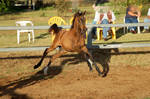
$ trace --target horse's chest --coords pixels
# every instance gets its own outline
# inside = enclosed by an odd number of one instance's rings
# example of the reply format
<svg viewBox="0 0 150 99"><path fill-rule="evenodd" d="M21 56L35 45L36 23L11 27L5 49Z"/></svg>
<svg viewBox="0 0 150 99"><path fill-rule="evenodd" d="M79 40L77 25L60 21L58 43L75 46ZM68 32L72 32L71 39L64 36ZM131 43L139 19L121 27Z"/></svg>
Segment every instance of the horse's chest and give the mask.
<svg viewBox="0 0 150 99"><path fill-rule="evenodd" d="M77 39L72 41L72 47L75 49L81 49L85 44L84 39L80 38Z"/></svg>
<svg viewBox="0 0 150 99"><path fill-rule="evenodd" d="M61 38L62 43L61 43L66 50L71 51L80 51L85 44L85 42L84 37L83 37L80 35L76 35L70 34L68 33L67 35L67 33L63 35L62 40Z"/></svg>

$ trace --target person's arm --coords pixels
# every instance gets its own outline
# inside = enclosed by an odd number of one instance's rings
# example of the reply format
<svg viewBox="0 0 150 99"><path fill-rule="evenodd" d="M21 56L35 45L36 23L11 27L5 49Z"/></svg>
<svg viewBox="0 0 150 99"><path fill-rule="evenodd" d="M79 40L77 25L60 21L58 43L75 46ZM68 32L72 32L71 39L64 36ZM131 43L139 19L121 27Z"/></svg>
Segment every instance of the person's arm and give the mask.
<svg viewBox="0 0 150 99"><path fill-rule="evenodd" d="M100 17L98 24L101 24L102 18L103 20L104 14L102 13L101 12Z"/></svg>
<svg viewBox="0 0 150 99"><path fill-rule="evenodd" d="M112 21L113 23L116 19L116 18L113 12L112 13Z"/></svg>
<svg viewBox="0 0 150 99"><path fill-rule="evenodd" d="M139 11L137 13L139 18L141 16L141 12Z"/></svg>
<svg viewBox="0 0 150 99"><path fill-rule="evenodd" d="M129 15L138 17L138 14L134 14L133 12L129 11L128 12Z"/></svg>
<svg viewBox="0 0 150 99"><path fill-rule="evenodd" d="M109 23L112 23L112 11L108 11L107 14L107 16Z"/></svg>
<svg viewBox="0 0 150 99"><path fill-rule="evenodd" d="M148 16L148 19L150 19L150 8L149 8L147 16Z"/></svg>

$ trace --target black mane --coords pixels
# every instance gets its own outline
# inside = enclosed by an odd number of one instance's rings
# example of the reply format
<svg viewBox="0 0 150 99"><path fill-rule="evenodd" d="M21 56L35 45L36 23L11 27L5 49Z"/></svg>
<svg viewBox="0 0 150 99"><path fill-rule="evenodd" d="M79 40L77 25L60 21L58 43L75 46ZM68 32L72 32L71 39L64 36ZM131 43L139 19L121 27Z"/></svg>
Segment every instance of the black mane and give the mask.
<svg viewBox="0 0 150 99"><path fill-rule="evenodd" d="M71 29L75 27L74 26L75 20L77 16L81 16L83 13L80 11L79 11L76 13L75 14L72 22Z"/></svg>
<svg viewBox="0 0 150 99"><path fill-rule="evenodd" d="M75 18L76 18L76 14L75 14L73 19L72 22L71 29L74 28Z"/></svg>

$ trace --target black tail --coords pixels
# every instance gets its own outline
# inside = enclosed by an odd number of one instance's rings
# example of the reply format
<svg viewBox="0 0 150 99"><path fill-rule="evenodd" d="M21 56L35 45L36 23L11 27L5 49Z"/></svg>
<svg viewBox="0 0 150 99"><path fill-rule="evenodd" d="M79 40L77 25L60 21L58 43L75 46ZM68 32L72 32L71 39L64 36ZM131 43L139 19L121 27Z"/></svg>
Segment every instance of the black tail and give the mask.
<svg viewBox="0 0 150 99"><path fill-rule="evenodd" d="M59 33L60 29L57 25L58 24L54 24L49 28L48 32L49 31L50 34L53 30L54 32L52 33L56 34Z"/></svg>

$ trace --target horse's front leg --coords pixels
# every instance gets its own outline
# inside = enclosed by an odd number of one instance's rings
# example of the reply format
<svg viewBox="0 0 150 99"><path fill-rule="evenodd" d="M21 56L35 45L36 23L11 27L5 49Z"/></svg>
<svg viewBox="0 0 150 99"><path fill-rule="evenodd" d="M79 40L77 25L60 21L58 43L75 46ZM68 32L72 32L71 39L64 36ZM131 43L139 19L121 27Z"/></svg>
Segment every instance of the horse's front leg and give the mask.
<svg viewBox="0 0 150 99"><path fill-rule="evenodd" d="M89 57L89 59L88 60L92 67L92 65L94 65L96 69L96 70L98 73L100 77L102 75L102 73L97 65L94 60L92 56L89 52L87 48L86 47L85 45L82 49L82 51L88 55Z"/></svg>
<svg viewBox="0 0 150 99"><path fill-rule="evenodd" d="M89 61L89 56L88 58L86 53L84 53L84 56L88 64L89 70L92 71L93 70L92 65L92 63L90 59Z"/></svg>
<svg viewBox="0 0 150 99"><path fill-rule="evenodd" d="M49 52L54 50L56 47L53 47L53 46L49 48L46 48L41 59L38 63L38 64L34 66L34 69L37 69L39 66L40 68L40 66L42 63L44 59Z"/></svg>
<svg viewBox="0 0 150 99"><path fill-rule="evenodd" d="M48 64L44 69L44 75L47 75L48 69L53 61L57 58L61 56L66 53L68 52L66 51L62 50L60 51L51 57Z"/></svg>

